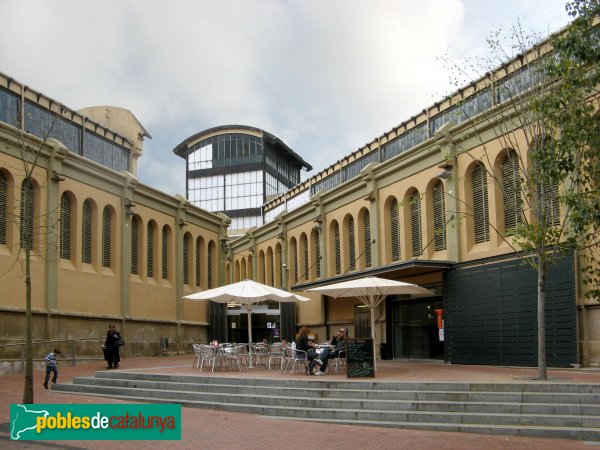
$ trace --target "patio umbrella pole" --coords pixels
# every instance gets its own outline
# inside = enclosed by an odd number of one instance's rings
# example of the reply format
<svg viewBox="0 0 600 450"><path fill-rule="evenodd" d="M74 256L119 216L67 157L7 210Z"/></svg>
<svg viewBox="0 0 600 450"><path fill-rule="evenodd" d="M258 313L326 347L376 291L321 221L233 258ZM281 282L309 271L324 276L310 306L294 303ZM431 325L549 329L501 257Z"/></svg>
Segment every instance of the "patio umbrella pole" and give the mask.
<svg viewBox="0 0 600 450"><path fill-rule="evenodd" d="M370 306L369 304L370 312L371 326L371 330L373 345L374 366L374 370L376 370L376 343L375 338L376 340L375 325L375 306L371 304Z"/></svg>
<svg viewBox="0 0 600 450"><path fill-rule="evenodd" d="M252 306L251 304L247 304L246 306L248 318L248 335L249 339L248 348L248 359L249 357L248 366L249 368L253 368L252 347L252 341L253 343L252 336Z"/></svg>

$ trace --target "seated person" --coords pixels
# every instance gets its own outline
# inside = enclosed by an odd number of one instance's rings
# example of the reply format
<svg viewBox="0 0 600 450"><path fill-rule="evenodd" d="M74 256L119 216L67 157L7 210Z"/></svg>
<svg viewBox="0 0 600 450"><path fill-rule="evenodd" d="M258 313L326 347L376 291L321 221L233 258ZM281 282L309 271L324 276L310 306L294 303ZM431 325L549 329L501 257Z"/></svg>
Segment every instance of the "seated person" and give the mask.
<svg viewBox="0 0 600 450"><path fill-rule="evenodd" d="M310 331L308 327L302 327L299 331L296 338L295 342L296 346L296 350L300 350L306 352L306 357L309 363L309 370L307 370L307 375L313 375L312 370L314 367L315 362L320 365L322 361L314 359L317 357L317 353L314 348L316 345L308 340L308 335Z"/></svg>
<svg viewBox="0 0 600 450"><path fill-rule="evenodd" d="M331 339L330 346L324 349L320 356L322 363L320 370L314 374L320 376L324 375L328 365L328 358L337 358L341 352L346 350L346 339L348 336L348 329L342 326L335 334L333 338Z"/></svg>

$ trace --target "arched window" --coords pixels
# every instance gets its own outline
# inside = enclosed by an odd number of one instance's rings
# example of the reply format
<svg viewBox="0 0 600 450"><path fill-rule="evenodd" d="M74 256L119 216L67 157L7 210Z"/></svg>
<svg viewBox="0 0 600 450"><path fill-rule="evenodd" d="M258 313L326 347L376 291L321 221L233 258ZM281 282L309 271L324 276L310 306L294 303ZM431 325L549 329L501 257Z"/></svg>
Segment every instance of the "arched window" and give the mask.
<svg viewBox="0 0 600 450"><path fill-rule="evenodd" d="M350 271L354 271L356 268L356 257L355 238L355 234L354 219L352 216L348 216L346 224L347 228L347 232L348 260L348 267Z"/></svg>
<svg viewBox="0 0 600 450"><path fill-rule="evenodd" d="M216 273L214 265L216 262L216 245L214 241L210 241L208 245L207 252L207 289L211 289L214 285L213 277Z"/></svg>
<svg viewBox="0 0 600 450"><path fill-rule="evenodd" d="M86 199L83 204L82 215L82 262L88 264L92 263L92 244L93 228L93 207L92 203L90 199Z"/></svg>
<svg viewBox="0 0 600 450"><path fill-rule="evenodd" d="M232 281L236 282L240 281L240 270L241 272L240 265L240 261L238 260L236 260L234 266L234 280ZM242 262L244 262L244 260L242 257Z"/></svg>
<svg viewBox="0 0 600 450"><path fill-rule="evenodd" d="M477 165L473 171L472 181L473 203L473 218L475 243L480 243L489 241L490 237L489 230L489 210L488 201L487 178L487 173L482 163Z"/></svg>
<svg viewBox="0 0 600 450"><path fill-rule="evenodd" d="M183 241L183 283L187 285L189 282L190 277L189 276L190 265L189 264L189 255L191 244L191 236L189 233L185 233Z"/></svg>
<svg viewBox="0 0 600 450"><path fill-rule="evenodd" d="M371 267L372 265L371 237L370 218L370 212L367 210L365 210L363 216L363 226L364 248L365 255L364 257L365 267Z"/></svg>
<svg viewBox="0 0 600 450"><path fill-rule="evenodd" d="M161 257L161 264L162 272L161 274L163 279L168 279L169 275L169 233L170 235L168 226L164 225L162 229L162 243L161 250L162 248Z"/></svg>
<svg viewBox="0 0 600 450"><path fill-rule="evenodd" d="M153 278L154 276L155 246L154 244L155 238L155 224L153 221L149 221L147 228L147 278Z"/></svg>
<svg viewBox="0 0 600 450"><path fill-rule="evenodd" d="M320 235L319 230L313 229L311 232L311 246L313 250L312 254L315 259L311 260L312 274L316 278L321 277L321 263L320 240Z"/></svg>
<svg viewBox="0 0 600 450"><path fill-rule="evenodd" d="M201 268L203 263L204 247L204 241L202 237L198 237L196 240L195 257L195 283L197 287L201 287Z"/></svg>
<svg viewBox="0 0 600 450"><path fill-rule="evenodd" d="M558 183L547 178L543 185L544 207L544 216L546 219L546 224L551 227L560 225L560 208L558 190Z"/></svg>
<svg viewBox="0 0 600 450"><path fill-rule="evenodd" d="M60 227L59 231L60 239L60 258L69 260L71 259L72 241L72 202L70 193L64 192L61 197L60 222Z"/></svg>
<svg viewBox="0 0 600 450"><path fill-rule="evenodd" d="M394 198L391 203L390 208L390 218L391 244L391 251L392 261L400 261L400 236L399 213L399 207L397 199Z"/></svg>
<svg viewBox="0 0 600 450"><path fill-rule="evenodd" d="M131 221L130 225L131 229L131 274L139 274L139 269L138 265L139 257L139 248L140 226L140 220L137 215L131 216Z"/></svg>
<svg viewBox="0 0 600 450"><path fill-rule="evenodd" d="M292 266L291 271L292 269L293 280L292 278L293 283L298 283L298 255L297 242L295 238L292 238L290 242L290 263Z"/></svg>
<svg viewBox="0 0 600 450"><path fill-rule="evenodd" d="M282 287L282 278L283 280L282 274L283 270L282 263L282 248L281 243L278 242L275 247L274 258L275 259L274 266L274 286L280 288Z"/></svg>
<svg viewBox="0 0 600 450"><path fill-rule="evenodd" d="M334 242L335 254L335 274L341 274L341 251L340 232L339 225L336 221L333 225Z"/></svg>
<svg viewBox="0 0 600 450"><path fill-rule="evenodd" d="M518 156L514 150L510 150L506 154L501 166L502 185L503 191L504 223L504 232L507 237L513 235L516 228L522 221L521 215L522 201L520 184L519 163Z"/></svg>
<svg viewBox="0 0 600 450"><path fill-rule="evenodd" d="M106 206L103 211L102 224L102 266L110 268L112 264L112 235L113 231L112 226L112 212L110 207Z"/></svg>
<svg viewBox="0 0 600 450"><path fill-rule="evenodd" d="M300 243L302 250L302 273L300 279L304 281L309 281L309 250L308 239L305 233L302 233L300 237Z"/></svg>
<svg viewBox="0 0 600 450"><path fill-rule="evenodd" d="M4 172L0 171L0 245L7 245L8 225L8 212L9 210L8 203L9 195L8 178Z"/></svg>
<svg viewBox="0 0 600 450"><path fill-rule="evenodd" d="M266 284L270 285L271 286L275 286L274 271L274 260L273 249L270 247L268 247L267 252L267 272L266 270L267 275Z"/></svg>
<svg viewBox="0 0 600 450"><path fill-rule="evenodd" d="M258 268L257 266L258 272L258 282L264 284L266 284L266 267L265 254L263 250L260 250L258 256Z"/></svg>
<svg viewBox="0 0 600 450"><path fill-rule="evenodd" d="M32 250L34 246L34 226L36 195L34 183L30 180L24 180L21 186L20 222L20 248Z"/></svg>
<svg viewBox="0 0 600 450"><path fill-rule="evenodd" d="M421 218L421 205L419 192L415 190L410 197L410 207L411 229L411 238L412 256L417 257L421 255L422 251L422 241Z"/></svg>
<svg viewBox="0 0 600 450"><path fill-rule="evenodd" d="M438 181L433 188L433 212L434 240L435 250L439 251L447 249L446 234L446 215L445 206L444 187L442 181Z"/></svg>

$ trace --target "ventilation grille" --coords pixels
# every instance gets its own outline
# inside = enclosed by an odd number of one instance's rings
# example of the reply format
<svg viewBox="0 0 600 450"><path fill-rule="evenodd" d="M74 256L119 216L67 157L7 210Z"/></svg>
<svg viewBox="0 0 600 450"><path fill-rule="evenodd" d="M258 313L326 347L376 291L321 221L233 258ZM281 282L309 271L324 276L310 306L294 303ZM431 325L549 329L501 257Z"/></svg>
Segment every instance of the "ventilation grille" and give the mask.
<svg viewBox="0 0 600 450"><path fill-rule="evenodd" d="M391 251L392 261L400 261L400 247L399 206L397 200L393 199L390 209L390 218L391 240Z"/></svg>
<svg viewBox="0 0 600 450"><path fill-rule="evenodd" d="M487 178L487 174L482 164L479 164L475 169L473 173L472 185L473 195L473 212L475 243L480 243L489 241L490 237L489 232L489 218L488 201Z"/></svg>
<svg viewBox="0 0 600 450"><path fill-rule="evenodd" d="M443 183L440 181L434 186L433 193L433 202L434 224L434 240L435 250L439 251L447 249L446 234L446 217L444 193Z"/></svg>
<svg viewBox="0 0 600 450"><path fill-rule="evenodd" d="M348 221L348 239L349 261L349 270L354 271L356 267L355 266L356 259L355 242L355 233L354 220L351 216Z"/></svg>
<svg viewBox="0 0 600 450"><path fill-rule="evenodd" d="M412 252L412 257L417 257L421 255L422 251L421 217L421 211L420 196L417 190L410 196L411 222Z"/></svg>
<svg viewBox="0 0 600 450"><path fill-rule="evenodd" d="M82 220L82 262L90 264L92 261L92 206L90 200L85 200L83 205Z"/></svg>
<svg viewBox="0 0 600 450"><path fill-rule="evenodd" d="M111 249L112 241L111 237L112 225L112 217L110 209L107 206L103 211L102 241L102 267L111 267Z"/></svg>
<svg viewBox="0 0 600 450"><path fill-rule="evenodd" d="M63 193L61 200L60 223L60 258L69 260L71 257L71 239L72 211L71 198L69 194Z"/></svg>

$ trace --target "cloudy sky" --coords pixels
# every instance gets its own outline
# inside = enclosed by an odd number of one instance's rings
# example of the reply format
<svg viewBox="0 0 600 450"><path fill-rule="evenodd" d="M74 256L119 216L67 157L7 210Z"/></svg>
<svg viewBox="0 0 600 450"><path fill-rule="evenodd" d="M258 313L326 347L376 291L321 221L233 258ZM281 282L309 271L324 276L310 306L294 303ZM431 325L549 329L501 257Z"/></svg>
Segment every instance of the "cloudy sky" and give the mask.
<svg viewBox="0 0 600 450"><path fill-rule="evenodd" d="M139 180L171 194L185 194L185 163L171 150L189 136L210 127L227 124L244 124L264 129L279 137L314 167L312 175L401 123L450 92L450 74L440 59L449 54L451 59L486 55L485 38L499 29L507 37L518 20L524 29L545 35L569 23L561 0L173 0L0 0L0 71L74 109L98 105L113 105L130 109L154 138L145 142L144 153L138 164Z"/></svg>

